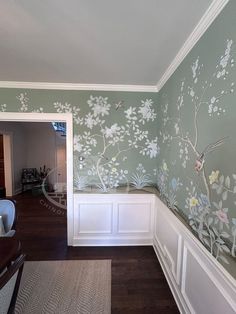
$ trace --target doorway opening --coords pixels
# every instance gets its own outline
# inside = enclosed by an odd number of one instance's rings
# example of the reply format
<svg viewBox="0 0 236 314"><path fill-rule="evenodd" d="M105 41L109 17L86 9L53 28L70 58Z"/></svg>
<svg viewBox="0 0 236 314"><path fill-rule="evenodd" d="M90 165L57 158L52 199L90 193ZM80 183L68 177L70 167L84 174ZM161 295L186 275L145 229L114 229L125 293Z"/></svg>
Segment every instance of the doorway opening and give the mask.
<svg viewBox="0 0 236 314"><path fill-rule="evenodd" d="M4 196L6 194L5 189L6 191L5 184L5 179L4 162L4 149L3 134L0 134L0 197Z"/></svg>
<svg viewBox="0 0 236 314"><path fill-rule="evenodd" d="M63 125L66 129L66 137L64 133L64 139L65 145L59 145L55 153L55 167L50 167L46 164L37 165L37 167L26 167L26 179L28 174L32 180L33 176L30 169L36 168L45 184L42 185L44 190L43 192L50 203L56 202L56 205L60 204L59 208L65 206L65 198L67 198L66 204L67 234L67 245L73 245L73 129L72 114L68 113L63 114L59 113L54 114L50 113L47 114L43 113L1 113L0 122L28 122L35 123L33 122L52 124L50 125L59 124ZM55 130L58 134L58 141L62 144L63 140L60 142L60 138L63 138L63 134ZM12 194L17 192L13 190L14 186L14 179L11 183L12 189ZM45 149L39 154L47 154L47 149ZM66 166L62 165L62 160L66 160ZM35 165L36 163L36 159L39 158L38 153L35 157ZM12 141L11 137L8 138ZM10 167L13 167L12 163ZM5 175L4 177L10 177ZM35 185L37 189L37 184L35 184ZM6 182L4 182L5 186Z"/></svg>

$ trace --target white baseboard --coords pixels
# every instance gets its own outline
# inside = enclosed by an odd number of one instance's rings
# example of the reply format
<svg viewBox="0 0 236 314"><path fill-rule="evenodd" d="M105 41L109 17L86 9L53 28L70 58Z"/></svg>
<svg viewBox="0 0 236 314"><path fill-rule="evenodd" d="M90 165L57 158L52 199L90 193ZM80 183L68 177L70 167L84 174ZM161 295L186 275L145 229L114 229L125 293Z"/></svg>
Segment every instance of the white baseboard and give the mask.
<svg viewBox="0 0 236 314"><path fill-rule="evenodd" d="M173 278L172 277L171 273L165 265L164 260L160 253L160 249L159 251L158 246L156 239L154 239L153 248L160 264L171 291L176 303L181 314L185 314L188 313L188 309L186 306L182 296L177 287Z"/></svg>
<svg viewBox="0 0 236 314"><path fill-rule="evenodd" d="M20 194L22 191L22 189L20 188L16 189L14 189L14 193L13 196Z"/></svg>
<svg viewBox="0 0 236 314"><path fill-rule="evenodd" d="M81 237L78 238L74 237L73 242L73 246L100 246L108 246L106 247L113 246L152 246L153 244L153 239L151 238L145 238L142 239L138 238L128 238L130 237L120 238L114 237L109 238L107 237L103 239L101 238L99 239L98 237L94 238L86 238L82 239Z"/></svg>

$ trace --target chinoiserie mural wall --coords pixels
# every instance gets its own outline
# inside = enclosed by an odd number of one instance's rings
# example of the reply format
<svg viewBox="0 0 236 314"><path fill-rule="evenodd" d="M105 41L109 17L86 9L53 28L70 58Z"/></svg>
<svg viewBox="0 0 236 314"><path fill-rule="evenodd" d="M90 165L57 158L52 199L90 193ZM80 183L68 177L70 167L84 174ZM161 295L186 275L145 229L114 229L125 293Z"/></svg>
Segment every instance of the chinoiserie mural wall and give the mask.
<svg viewBox="0 0 236 314"><path fill-rule="evenodd" d="M141 188L147 185L152 185L156 183L156 158L159 153L156 122L157 115L156 110L157 93L107 92L68 91L40 90L0 89L0 111L13 112L53 112L61 113L68 112L73 112L74 130L74 185L75 191L83 190L92 185L104 192L107 192L114 188L128 184L136 188Z"/></svg>
<svg viewBox="0 0 236 314"><path fill-rule="evenodd" d="M200 240L216 258L221 263L232 272L236 255L236 118L236 96L235 92L236 72L235 62L236 54L236 34L235 30L236 24L235 14L236 10L236 1L231 1L225 8L161 90L158 96L158 103L159 109L157 121L160 152L158 159L157 181L162 196L170 207L179 212L186 219L192 230Z"/></svg>
<svg viewBox="0 0 236 314"><path fill-rule="evenodd" d="M74 121L74 186L75 192L92 185L104 192L108 192L114 188L128 184L138 189L151 185L158 186L161 196L171 209L179 213L185 220L193 232L212 254L236 278L235 260L236 256L236 97L235 91L236 73L235 59L236 55L236 22L235 18L236 1L231 1L188 55L158 94L154 93L108 92L37 90L9 89L0 89L0 111L13 112L72 112Z"/></svg>

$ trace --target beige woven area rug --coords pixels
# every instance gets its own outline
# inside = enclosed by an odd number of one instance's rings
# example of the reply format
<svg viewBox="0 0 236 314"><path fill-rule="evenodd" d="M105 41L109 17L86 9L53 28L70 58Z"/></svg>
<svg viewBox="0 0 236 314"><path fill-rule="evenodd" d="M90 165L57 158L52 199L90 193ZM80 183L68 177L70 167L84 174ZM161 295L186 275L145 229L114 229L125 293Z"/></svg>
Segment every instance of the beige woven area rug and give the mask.
<svg viewBox="0 0 236 314"><path fill-rule="evenodd" d="M37 314L41 313L54 314L71 314L75 313L84 314L90 313L94 314L101 313L107 314L111 313L111 260L78 260L74 261L52 261L26 262L24 268L16 305L15 314Z"/></svg>

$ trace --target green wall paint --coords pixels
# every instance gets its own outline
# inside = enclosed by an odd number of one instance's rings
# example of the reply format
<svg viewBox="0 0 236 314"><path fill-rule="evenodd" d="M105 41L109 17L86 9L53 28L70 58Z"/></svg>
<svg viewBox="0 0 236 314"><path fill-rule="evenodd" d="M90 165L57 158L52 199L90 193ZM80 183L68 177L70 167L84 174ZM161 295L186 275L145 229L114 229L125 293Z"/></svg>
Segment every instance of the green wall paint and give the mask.
<svg viewBox="0 0 236 314"><path fill-rule="evenodd" d="M106 191L115 186L133 181L137 188L150 184L158 185L162 197L172 209L179 212L185 219L196 236L231 274L235 276L236 236L236 168L235 164L236 148L235 123L236 119L235 94L236 68L235 64L236 44L235 20L236 2L231 1L188 55L158 94L146 93L69 91L0 89L0 110L12 112L25 111L64 112L74 108L75 165L74 170L75 190L82 189L88 184L96 185ZM125 103L117 111L115 105L121 102ZM83 166L81 170L79 157L86 157L82 162ZM103 153L104 138L107 147Z"/></svg>
<svg viewBox="0 0 236 314"><path fill-rule="evenodd" d="M159 147L157 142L156 129L156 104L157 94L143 93L117 92L60 91L45 90L1 89L0 96L0 111L17 112L30 112L34 111L41 112L73 112L74 121L74 183L75 191L85 189L87 185L93 185L106 192L115 187L132 182L135 187L140 188L144 185L152 185L156 183L156 158L159 153Z"/></svg>
<svg viewBox="0 0 236 314"><path fill-rule="evenodd" d="M158 185L163 197L171 208L181 213L201 241L217 259L225 266L235 261L236 251L236 168L235 164L236 148L235 124L236 120L235 93L236 71L235 63L236 45L235 19L236 1L231 1L185 59L161 90L158 96L159 109L157 122L160 153L158 160Z"/></svg>

